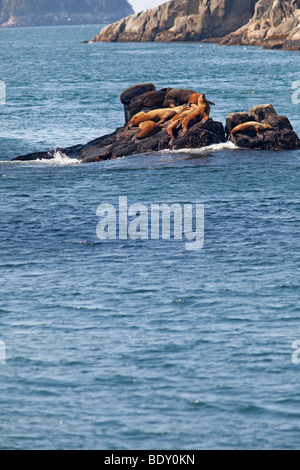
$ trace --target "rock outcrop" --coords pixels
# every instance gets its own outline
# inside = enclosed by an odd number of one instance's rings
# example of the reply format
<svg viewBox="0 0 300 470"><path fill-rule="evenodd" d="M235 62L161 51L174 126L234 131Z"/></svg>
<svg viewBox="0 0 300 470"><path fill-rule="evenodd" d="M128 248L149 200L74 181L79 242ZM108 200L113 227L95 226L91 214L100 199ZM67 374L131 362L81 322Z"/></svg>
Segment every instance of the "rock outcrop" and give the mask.
<svg viewBox="0 0 300 470"><path fill-rule="evenodd" d="M256 5L254 15L250 21L241 28L225 37L221 42L222 45L240 45L261 46L267 49L273 49L300 50L300 0L286 1L288 0L259 0Z"/></svg>
<svg viewBox="0 0 300 470"><path fill-rule="evenodd" d="M77 145L72 147L57 149L25 155L15 158L16 161L29 161L55 158L58 152L83 163L98 162L133 155L165 150L190 149L195 149L226 142L226 134L238 147L251 149L270 150L292 150L300 148L300 141L287 117L278 115L272 105L260 105L251 109L249 114L245 112L229 114L227 117L225 130L222 123L215 121L211 118L201 121L202 117L184 133L179 126L174 135L174 139L171 138L167 130L170 124L170 120L160 126L150 122L156 128L154 135L150 134L141 140L136 136L141 130L137 127L130 127L133 123L117 128L113 133L98 138L84 145ZM127 108L133 102L135 107L139 102L141 107L136 109L137 112L145 111L144 104L149 105L149 92L151 102L154 96L153 105L156 101L155 92L161 100L159 90L157 93L153 84L141 84L130 88L124 91L121 96L121 101L125 108L125 117ZM250 121L268 125L272 127L259 136L254 130L247 130L230 136L231 131L237 126ZM184 93L178 94L178 88L174 95L180 100L184 95L188 101L189 90L180 90ZM192 95L196 94L192 90Z"/></svg>
<svg viewBox="0 0 300 470"><path fill-rule="evenodd" d="M47 159L52 159L59 152L72 158L76 158L83 163L99 162L134 155L160 151L167 149L192 149L204 147L214 144L225 142L225 133L223 124L210 119L204 124L195 124L184 136L180 135L170 147L170 139L166 128L161 128L157 134L140 141L136 140L135 137L140 129L136 128L129 129L126 127L119 128L113 133L109 135L101 137L84 145L79 145L65 149L58 149L21 156L14 159L16 161L29 161Z"/></svg>
<svg viewBox="0 0 300 470"><path fill-rule="evenodd" d="M251 109L249 114L245 112L239 113L233 113L227 116L226 123L226 132L229 137L231 131L237 126L249 122L257 122L270 125L271 129L266 131L261 135L257 135L255 131L243 132L236 134L229 139L239 147L258 150L294 150L300 148L300 140L294 130L288 118L277 114L274 108L270 103L266 105L259 105Z"/></svg>
<svg viewBox="0 0 300 470"><path fill-rule="evenodd" d="M300 50L300 0L173 0L154 8L125 18L118 22L105 27L92 41L97 42L120 42L149 41L165 42L186 41L199 41L218 42L222 45L241 45L260 46L271 49Z"/></svg>
<svg viewBox="0 0 300 470"><path fill-rule="evenodd" d="M200 41L204 39L221 38L245 24L253 16L255 4L257 0L173 0L164 4L137 14L127 17L116 23L105 27L98 35L93 38L93 42L133 42L140 41L144 42L151 41L163 42L176 41Z"/></svg>
<svg viewBox="0 0 300 470"><path fill-rule="evenodd" d="M0 0L0 26L4 27L21 26L58 25L71 24L98 24L116 21L123 17L133 13L133 9L127 0L33 0Z"/></svg>

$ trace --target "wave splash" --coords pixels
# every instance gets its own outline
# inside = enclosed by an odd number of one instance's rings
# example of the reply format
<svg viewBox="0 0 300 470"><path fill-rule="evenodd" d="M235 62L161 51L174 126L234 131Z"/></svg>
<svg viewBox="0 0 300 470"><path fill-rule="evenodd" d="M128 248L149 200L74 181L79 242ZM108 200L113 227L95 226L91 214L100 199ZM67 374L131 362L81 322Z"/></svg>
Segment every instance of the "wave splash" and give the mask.
<svg viewBox="0 0 300 470"><path fill-rule="evenodd" d="M76 159L68 157L68 156L61 151L59 150L54 150L54 153L50 156L52 156L52 158L46 159L35 160L36 163L41 163L51 165L65 166L68 165L75 165L80 163L80 161Z"/></svg>
<svg viewBox="0 0 300 470"><path fill-rule="evenodd" d="M169 149L163 150L162 153L178 153L183 154L181 153L194 154L206 154L207 152L211 152L225 150L229 150L238 149L238 148L234 143L230 142L224 142L226 143L214 144L205 147L193 149L185 149L187 148L173 150Z"/></svg>

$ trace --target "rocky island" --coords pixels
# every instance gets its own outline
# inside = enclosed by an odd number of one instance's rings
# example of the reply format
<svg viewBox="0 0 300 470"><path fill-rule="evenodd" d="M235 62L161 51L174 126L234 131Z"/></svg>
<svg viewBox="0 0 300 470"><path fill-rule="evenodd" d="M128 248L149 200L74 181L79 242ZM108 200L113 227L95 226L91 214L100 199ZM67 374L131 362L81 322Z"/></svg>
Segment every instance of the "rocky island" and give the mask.
<svg viewBox="0 0 300 470"><path fill-rule="evenodd" d="M156 90L155 86L151 83L136 85L123 92L120 98L125 110L125 124L109 135L102 136L84 145L80 144L68 148L56 149L26 155L15 158L16 161L29 161L55 158L55 154L59 151L70 158L76 159L83 163L99 162L134 155L165 150L190 149L202 148L214 144L222 143L231 140L237 147L258 150L289 150L300 149L300 141L287 117L278 115L275 109L271 104L254 106L249 112L230 113L226 119L226 127L220 122L214 121L210 116L212 103L203 95L192 90L165 88L161 90Z"/></svg>
<svg viewBox="0 0 300 470"><path fill-rule="evenodd" d="M28 26L60 25L73 24L94 24L109 23L120 19L133 13L133 9L127 0L33 0L0 0L0 27Z"/></svg>
<svg viewBox="0 0 300 470"><path fill-rule="evenodd" d="M122 42L145 41L167 42L190 41L217 42L222 45L250 45L273 49L300 50L300 0L173 0L154 8L125 18L104 28L101 32L92 39L93 42Z"/></svg>

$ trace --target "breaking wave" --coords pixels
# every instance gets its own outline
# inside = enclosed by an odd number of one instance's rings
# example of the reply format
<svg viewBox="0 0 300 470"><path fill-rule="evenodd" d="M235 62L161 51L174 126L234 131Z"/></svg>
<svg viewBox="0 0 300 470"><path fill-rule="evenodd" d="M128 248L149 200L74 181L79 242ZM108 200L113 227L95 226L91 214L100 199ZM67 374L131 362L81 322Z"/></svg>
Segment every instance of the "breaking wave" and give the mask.
<svg viewBox="0 0 300 470"><path fill-rule="evenodd" d="M224 150L228 149L229 150L238 149L238 148L234 143L230 142L224 142L226 143L214 144L205 147L193 149L186 149L186 148L174 150L171 149L163 150L162 153L178 153L197 154L195 155L201 154L205 154L211 152Z"/></svg>

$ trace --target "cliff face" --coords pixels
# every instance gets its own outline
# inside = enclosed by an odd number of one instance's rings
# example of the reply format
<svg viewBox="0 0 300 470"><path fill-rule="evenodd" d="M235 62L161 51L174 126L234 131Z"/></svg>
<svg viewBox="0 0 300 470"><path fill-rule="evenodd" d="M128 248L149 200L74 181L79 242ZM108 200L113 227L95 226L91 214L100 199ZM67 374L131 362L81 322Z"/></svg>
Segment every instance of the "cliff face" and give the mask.
<svg viewBox="0 0 300 470"><path fill-rule="evenodd" d="M127 0L0 0L0 26L26 26L49 25L78 24L100 24L115 21L134 12Z"/></svg>
<svg viewBox="0 0 300 470"><path fill-rule="evenodd" d="M262 46L265 48L277 49L300 50L300 0L287 1L285 0L259 0L256 5L254 15L250 21L243 27L223 38L220 44L229 45L245 45Z"/></svg>
<svg viewBox="0 0 300 470"><path fill-rule="evenodd" d="M242 26L253 16L255 4L258 0L173 0L149 10L125 18L118 22L104 28L98 35L93 38L93 42L123 42L146 41L168 42L169 41L199 41L205 39L220 38Z"/></svg>

